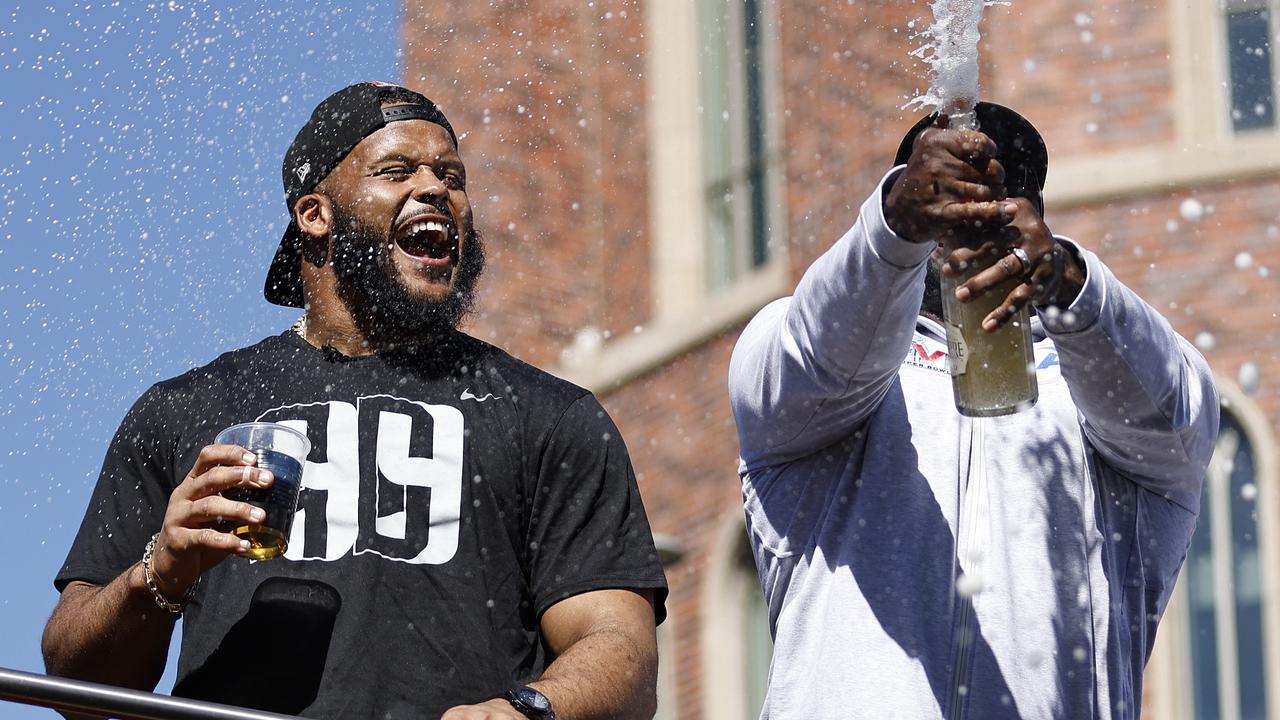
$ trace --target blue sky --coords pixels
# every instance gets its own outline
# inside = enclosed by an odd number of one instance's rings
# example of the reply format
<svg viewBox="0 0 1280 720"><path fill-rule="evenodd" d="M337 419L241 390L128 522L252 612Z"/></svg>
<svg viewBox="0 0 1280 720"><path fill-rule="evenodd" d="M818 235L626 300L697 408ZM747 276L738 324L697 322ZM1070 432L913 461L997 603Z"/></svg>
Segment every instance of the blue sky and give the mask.
<svg viewBox="0 0 1280 720"><path fill-rule="evenodd" d="M20 2L0 16L0 371L0 577L0 667L40 672L39 635L57 597L51 583L78 526L108 441L128 406L149 385L290 325L298 312L270 306L260 295L265 270L286 221L280 178L280 161L294 133L320 98L351 81L399 78L399 3L271 2L267 3L141 2ZM50 711L0 704L4 718L54 718Z"/></svg>

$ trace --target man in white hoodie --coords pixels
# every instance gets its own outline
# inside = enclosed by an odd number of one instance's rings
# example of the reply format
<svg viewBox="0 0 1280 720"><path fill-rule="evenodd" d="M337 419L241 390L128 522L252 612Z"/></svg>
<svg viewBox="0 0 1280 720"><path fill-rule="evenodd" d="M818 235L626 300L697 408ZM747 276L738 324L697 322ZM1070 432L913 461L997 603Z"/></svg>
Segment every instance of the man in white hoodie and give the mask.
<svg viewBox="0 0 1280 720"><path fill-rule="evenodd" d="M806 271L793 296L768 305L750 322L735 348L728 382L742 450L740 470L749 533L768 604L775 648L763 718L1136 718L1140 712L1142 671L1195 525L1203 478L1218 430L1218 400L1207 363L1158 313L1117 280L1095 255L1044 226L1040 195L1047 163L1038 133L1013 111L981 103L978 118L992 135L920 125L908 136L895 167L863 205L855 225ZM938 292L926 293L927 265L941 238L957 250L939 257L941 272L952 273L964 261L990 265L956 292L963 302L1016 275L1024 280L986 320L996 329L1030 302L1040 396L1036 406L1013 415L983 419L960 416L953 403Z"/></svg>

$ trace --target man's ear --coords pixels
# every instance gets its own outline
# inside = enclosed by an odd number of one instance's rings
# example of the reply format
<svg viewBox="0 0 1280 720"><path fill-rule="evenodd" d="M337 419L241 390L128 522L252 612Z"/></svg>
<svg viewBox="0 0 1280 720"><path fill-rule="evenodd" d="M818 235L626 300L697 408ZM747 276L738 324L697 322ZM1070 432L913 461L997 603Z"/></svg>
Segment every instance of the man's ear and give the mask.
<svg viewBox="0 0 1280 720"><path fill-rule="evenodd" d="M294 206L294 215L296 223L304 235L312 237L327 237L333 227L333 210L331 201L327 196L319 193L311 193L298 199Z"/></svg>
<svg viewBox="0 0 1280 720"><path fill-rule="evenodd" d="M323 194L313 193L299 198L294 207L295 222L301 232L301 247L303 259L318 267L322 267L327 259L329 247L329 237L333 227L334 216L331 200Z"/></svg>

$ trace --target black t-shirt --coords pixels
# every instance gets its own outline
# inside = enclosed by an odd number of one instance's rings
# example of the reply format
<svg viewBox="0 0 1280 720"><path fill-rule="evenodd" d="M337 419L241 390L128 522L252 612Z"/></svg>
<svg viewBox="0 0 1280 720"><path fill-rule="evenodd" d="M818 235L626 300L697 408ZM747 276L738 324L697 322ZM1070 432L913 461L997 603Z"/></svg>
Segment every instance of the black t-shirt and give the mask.
<svg viewBox="0 0 1280 720"><path fill-rule="evenodd" d="M55 584L60 590L74 579L104 585L140 559L147 540L159 530L169 495L221 429L244 421L280 421L305 432L312 444L288 551L282 558L258 563L232 556L206 573L186 613L175 694L315 717L434 718L451 705L483 701L539 676L548 660L537 625L544 610L568 596L603 588L653 589L661 621L667 589L625 447L614 424L591 394L460 332L410 353L350 358L315 348L288 331L148 389L127 415L112 441L85 517Z"/></svg>

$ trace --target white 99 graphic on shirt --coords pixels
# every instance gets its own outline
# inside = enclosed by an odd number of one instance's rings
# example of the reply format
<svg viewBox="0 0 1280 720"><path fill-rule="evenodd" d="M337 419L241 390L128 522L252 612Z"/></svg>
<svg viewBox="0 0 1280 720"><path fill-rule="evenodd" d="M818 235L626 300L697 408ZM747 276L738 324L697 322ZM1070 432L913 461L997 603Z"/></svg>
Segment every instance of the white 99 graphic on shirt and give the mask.
<svg viewBox="0 0 1280 720"><path fill-rule="evenodd" d="M462 412L453 406L433 405L387 395L359 397L355 404L337 401L279 407L263 413L257 420L283 423L306 434L313 445L303 473L303 485L285 559L334 561L347 555L374 554L390 560L416 564L443 564L454 557L458 546L461 499L464 425Z"/></svg>

